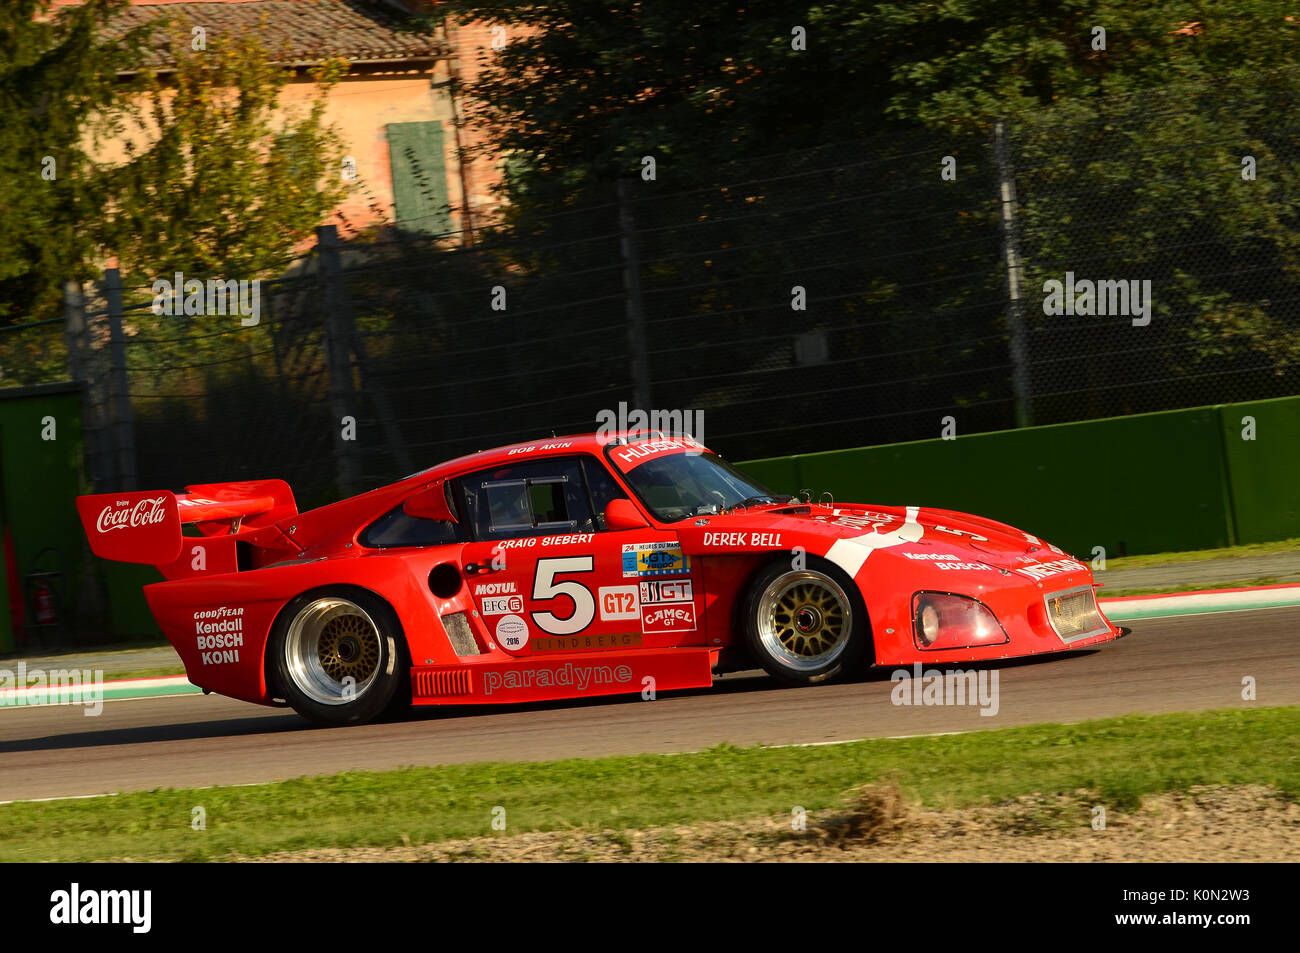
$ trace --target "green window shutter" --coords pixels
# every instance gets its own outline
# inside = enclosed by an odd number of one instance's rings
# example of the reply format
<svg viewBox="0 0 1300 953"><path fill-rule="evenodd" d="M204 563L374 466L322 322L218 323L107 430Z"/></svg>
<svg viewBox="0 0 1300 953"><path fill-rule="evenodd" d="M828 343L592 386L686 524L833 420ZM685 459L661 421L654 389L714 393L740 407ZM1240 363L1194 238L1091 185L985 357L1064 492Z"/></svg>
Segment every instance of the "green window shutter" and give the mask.
<svg viewBox="0 0 1300 953"><path fill-rule="evenodd" d="M431 235L450 232L452 228L449 210L449 198L444 153L442 124L437 121L386 124L397 226L403 230Z"/></svg>

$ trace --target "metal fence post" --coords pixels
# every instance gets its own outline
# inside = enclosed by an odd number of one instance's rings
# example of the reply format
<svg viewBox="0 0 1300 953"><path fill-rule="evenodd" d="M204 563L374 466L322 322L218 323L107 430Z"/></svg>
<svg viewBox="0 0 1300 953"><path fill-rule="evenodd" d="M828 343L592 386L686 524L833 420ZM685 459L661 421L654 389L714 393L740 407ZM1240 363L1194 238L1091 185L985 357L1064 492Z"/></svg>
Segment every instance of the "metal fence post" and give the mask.
<svg viewBox="0 0 1300 953"><path fill-rule="evenodd" d="M649 413L651 401L651 382L648 362L643 293L641 285L641 266L634 219L625 178L620 178L617 183L617 192L621 256L623 260L623 278L633 393L633 407Z"/></svg>
<svg viewBox="0 0 1300 953"><path fill-rule="evenodd" d="M324 305L324 346L328 370L335 464L340 491L346 494L353 492L359 480L359 463L357 441L343 439L343 417L355 415L353 379L350 345L352 336L350 316L344 288L336 225L327 225L316 228L319 250L320 268Z"/></svg>
<svg viewBox="0 0 1300 953"><path fill-rule="evenodd" d="M1012 381L1017 427L1025 427L1033 424L1033 405L1032 386L1029 369L1029 352L1021 289L1023 274L1015 212L1016 196L1013 167L1002 121L997 121L994 130L994 145L995 159L998 169L1000 200L1000 219L1008 295L1007 316L1010 356L1012 364Z"/></svg>
<svg viewBox="0 0 1300 953"><path fill-rule="evenodd" d="M104 272L104 290L110 326L110 345L109 406L112 438L111 475L114 489L136 490L136 469L133 419L129 393L126 357L126 341L122 325L123 315L121 281L118 269L110 268Z"/></svg>
<svg viewBox="0 0 1300 953"><path fill-rule="evenodd" d="M80 282L65 281L63 288L64 312L64 331L69 379L82 386L82 428L86 451L87 476L97 492L106 489L104 478L105 453L104 415L101 400L100 385L92 365L84 292Z"/></svg>

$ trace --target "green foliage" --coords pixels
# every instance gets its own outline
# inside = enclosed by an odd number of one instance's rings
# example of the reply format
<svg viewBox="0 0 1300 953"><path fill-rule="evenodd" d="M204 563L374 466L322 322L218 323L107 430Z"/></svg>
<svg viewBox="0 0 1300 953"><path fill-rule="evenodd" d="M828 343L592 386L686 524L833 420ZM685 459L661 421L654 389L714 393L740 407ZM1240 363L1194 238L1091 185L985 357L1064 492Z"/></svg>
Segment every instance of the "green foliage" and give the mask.
<svg viewBox="0 0 1300 953"><path fill-rule="evenodd" d="M51 0L20 0L0 6L0 205L0 324L58 317L62 282L95 278L105 259L117 256L125 273L147 281L177 271L248 279L282 267L295 249L338 204L346 189L337 173L342 149L323 117L325 91L338 80L343 64L325 61L312 75L319 85L297 115L277 105L290 76L253 33L213 40L206 50L191 50L188 36L160 22L113 38L112 17L127 5L125 0L92 0L78 7L52 8ZM174 68L123 79L118 71L139 69L146 42L155 38L174 60ZM131 146L126 155L110 161L103 150L124 140Z"/></svg>
<svg viewBox="0 0 1300 953"><path fill-rule="evenodd" d="M163 77L152 71L142 78L142 97L123 106L127 141L127 161L106 170L106 192L112 198L99 232L101 246L118 256L128 284L148 284L154 276L175 273L251 279L283 268L295 248L343 199L348 189L338 174L343 151L339 138L323 121L324 97L338 77L340 65L326 62L316 73L318 84L313 98L296 115L280 105L280 97L291 77L254 33L214 39L206 50L192 51L186 33L171 32L169 50L176 63Z"/></svg>
<svg viewBox="0 0 1300 953"><path fill-rule="evenodd" d="M838 373L845 381L879 379L881 357L900 385L887 395L854 392L855 415L899 422L910 408L963 407L970 429L1010 426L996 168L987 146L995 119L1008 124L1022 217L1030 313L1042 281L1079 263L1082 277L1149 278L1156 289L1156 326L1137 344L1116 339L1096 321L1078 332L1029 313L1035 380L1037 423L1288 393L1300 376L1295 167L1300 139L1286 117L1300 100L1300 78L1291 68L1300 20L1284 0L1227 0L1208 9L1172 0L949 0L943 3L849 1L792 11L787 4L606 3L599 0L452 0L459 16L506 22L508 40L471 90L490 151L510 155L508 226L514 230L520 262L549 276L591 266L565 250L582 235L554 213L577 205L611 202L611 180L638 171L643 155L657 158L658 182L637 187L639 222L689 247L692 232L717 238L713 247L642 249L646 292L664 307L650 320L694 313L693 342L772 335L771 325L743 314L773 299L760 280L800 274L823 290L808 321L861 328L837 337ZM679 392L674 398L717 408L746 399L764 414L789 414L791 423L833 413L815 379L794 390L818 397L808 408L796 398L760 407L762 394ZM805 183L805 157L832 143L856 143L859 153L826 188L777 196L787 181ZM851 437L862 443L917 436L884 423ZM941 182L934 166L945 153L958 159L957 182ZM1260 162L1261 178L1243 182L1239 162L1248 153ZM875 204L835 206L856 187ZM683 215L654 217L677 196ZM806 29L806 50L791 44L796 27ZM839 431L816 436L844 444L851 436ZM674 300L659 293L663 288L691 289ZM763 170L754 155L778 156ZM533 251L549 242L559 255Z"/></svg>
<svg viewBox="0 0 1300 953"><path fill-rule="evenodd" d="M1147 375L1153 379L1208 380L1195 404L1261 397L1260 382L1295 375L1300 355L1300 192L1297 187L1300 128L1277 119L1300 101L1300 71L1278 70L1236 76L1229 89L1198 74L1152 90L1029 110L1013 125L1027 288L1032 299L1047 278L1060 280L1065 269L1077 267L1080 276L1150 279L1155 303L1153 325L1140 343ZM1077 379L1087 398L1122 383L1126 373L1111 347L1080 347L1077 340L1059 340L1072 351L1057 377ZM1037 420L1069 419L1078 413L1078 394L1065 394L1057 406L1042 402ZM1160 399L1157 392L1134 390L1123 405L1105 408L1110 414L1152 410ZM1031 307L1030 326L1071 322L1069 318L1048 319ZM1252 157L1258 170L1253 177L1243 177L1243 157ZM1066 359L1067 353L1041 349L1035 357Z"/></svg>
<svg viewBox="0 0 1300 953"><path fill-rule="evenodd" d="M1072 795L1083 789L1110 809L1134 809L1144 797L1206 785L1263 785L1291 801L1300 798L1300 754L1295 743L1300 718L1294 706L1129 716L1064 726L1051 724L901 739L874 739L827 746L771 748L722 745L700 752L515 763L488 762L309 777L265 785L129 792L105 798L0 805L0 861L217 860L320 847L393 846L490 835L491 806L506 807L509 837L528 831L584 828L619 831L761 817L788 817L793 803L817 811L843 806L845 796L866 783L895 780L908 800L941 809L994 804L1027 794ZM207 810L208 828L200 833L190 828L191 810L200 803ZM1086 830L1087 814L1082 811L1074 821Z"/></svg>
<svg viewBox="0 0 1300 953"><path fill-rule="evenodd" d="M165 34L172 67L165 73L145 72L132 99L121 104L117 122L127 149L123 161L102 166L108 205L95 227L99 246L119 260L128 307L152 301L152 284L181 272L186 279L264 280L278 275L349 190L339 174L343 150L337 134L324 121L325 98L346 64L328 60L313 71L313 95L294 110L281 104L291 76L255 32L210 39L205 50L192 50L188 32L173 28ZM126 316L125 331L138 346L128 347L128 365L134 379L151 382L156 392L196 397L252 387L250 382L274 371L274 345L265 328L247 330L231 317L157 317L141 309ZM272 287L262 287L261 304L266 321L272 306ZM141 425L164 408L150 400L141 411Z"/></svg>
<svg viewBox="0 0 1300 953"><path fill-rule="evenodd" d="M1300 23L1287 0L1229 0L1204 13L1188 3L1066 0L953 0L943 3L882 3L860 0L811 7L801 13L773 0L703 5L682 0L651 4L597 0L454 0L447 7L460 15L507 22L509 45L495 55L471 93L483 104L476 116L501 152L513 154L519 193L540 204L634 168L642 154L670 158L678 181L700 178L709 163L872 135L899 123L942 127L1016 116L1033 107L1161 86L1175 79L1224 81L1292 64ZM806 50L792 49L792 29L806 28ZM1105 50L1094 49L1094 26L1106 30Z"/></svg>
<svg viewBox="0 0 1300 953"><path fill-rule="evenodd" d="M12 0L0 5L0 209L0 325L56 315L62 281L91 277L94 246L90 223L101 204L97 177L88 151L91 129L97 116L120 100L114 72L143 34L137 33L112 42L100 38L101 28L127 0L92 0L52 17L50 0Z"/></svg>

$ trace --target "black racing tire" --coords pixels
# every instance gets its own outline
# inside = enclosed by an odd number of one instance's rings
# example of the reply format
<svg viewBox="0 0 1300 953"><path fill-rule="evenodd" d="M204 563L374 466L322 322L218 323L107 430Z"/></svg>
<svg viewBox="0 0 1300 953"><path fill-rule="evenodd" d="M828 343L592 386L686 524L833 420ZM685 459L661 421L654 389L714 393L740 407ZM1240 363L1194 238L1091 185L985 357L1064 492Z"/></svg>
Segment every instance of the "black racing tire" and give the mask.
<svg viewBox="0 0 1300 953"><path fill-rule="evenodd" d="M277 617L268 645L270 674L281 695L296 712L318 725L333 727L364 724L377 718L405 698L408 669L407 650L399 622L390 606L368 591L346 586L316 589L294 598Z"/></svg>
<svg viewBox="0 0 1300 953"><path fill-rule="evenodd" d="M869 656L871 637L865 605L856 584L841 570L829 561L808 556L804 568L794 568L786 559L769 564L755 576L742 603L742 623L749 652L767 673L788 684L809 685L831 681L847 674L858 674Z"/></svg>

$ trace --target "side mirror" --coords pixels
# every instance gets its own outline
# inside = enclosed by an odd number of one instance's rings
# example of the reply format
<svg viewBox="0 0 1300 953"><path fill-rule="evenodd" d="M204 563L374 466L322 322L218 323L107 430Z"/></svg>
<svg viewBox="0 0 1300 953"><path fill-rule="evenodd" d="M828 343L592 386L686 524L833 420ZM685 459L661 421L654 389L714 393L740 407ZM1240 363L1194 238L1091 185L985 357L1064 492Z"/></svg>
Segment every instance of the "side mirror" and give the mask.
<svg viewBox="0 0 1300 953"><path fill-rule="evenodd" d="M458 522L447 500L445 481L439 480L432 485L414 494L403 503L403 512L412 517L443 521Z"/></svg>
<svg viewBox="0 0 1300 953"><path fill-rule="evenodd" d="M605 510L604 515L605 525L608 530L626 530L646 528L650 525L642 514L629 499L616 499L610 501Z"/></svg>

